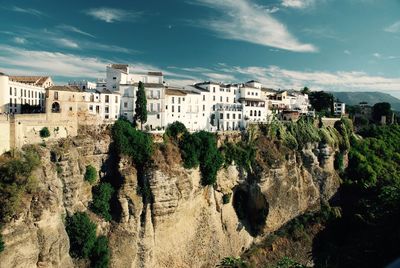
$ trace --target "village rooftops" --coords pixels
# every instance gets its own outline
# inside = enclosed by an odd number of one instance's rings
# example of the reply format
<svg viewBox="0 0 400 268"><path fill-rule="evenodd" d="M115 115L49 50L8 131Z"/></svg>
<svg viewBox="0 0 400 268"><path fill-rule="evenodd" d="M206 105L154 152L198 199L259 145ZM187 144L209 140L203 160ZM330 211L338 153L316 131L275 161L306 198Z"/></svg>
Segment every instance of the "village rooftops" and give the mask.
<svg viewBox="0 0 400 268"><path fill-rule="evenodd" d="M166 88L165 94L168 95L179 96L183 96L187 95L187 91L186 93L184 90L176 88Z"/></svg>
<svg viewBox="0 0 400 268"><path fill-rule="evenodd" d="M143 86L146 88L163 88L164 86L164 84L154 83L143 83ZM133 86L137 86L140 84L138 83L133 83ZM130 85L129 83L128 85Z"/></svg>
<svg viewBox="0 0 400 268"><path fill-rule="evenodd" d="M148 72L147 74L150 76L163 76L163 73L161 72Z"/></svg>
<svg viewBox="0 0 400 268"><path fill-rule="evenodd" d="M125 72L123 73L128 73L129 65L127 64L113 64L112 63L111 68L119 70Z"/></svg>
<svg viewBox="0 0 400 268"><path fill-rule="evenodd" d="M55 91L61 91L78 92L85 92L78 87L74 86L63 85L65 86L52 86L48 88L48 90Z"/></svg>
<svg viewBox="0 0 400 268"><path fill-rule="evenodd" d="M9 76L9 79L12 81L27 84L38 86L43 86L43 84L51 77L47 76Z"/></svg>

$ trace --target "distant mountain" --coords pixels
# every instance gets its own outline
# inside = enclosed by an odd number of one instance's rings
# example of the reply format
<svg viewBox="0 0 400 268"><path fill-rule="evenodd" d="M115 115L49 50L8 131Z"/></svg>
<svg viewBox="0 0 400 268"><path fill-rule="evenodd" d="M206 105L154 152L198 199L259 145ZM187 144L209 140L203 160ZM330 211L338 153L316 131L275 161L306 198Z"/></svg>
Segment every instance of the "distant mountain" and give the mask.
<svg viewBox="0 0 400 268"><path fill-rule="evenodd" d="M397 98L389 94L378 92L329 92L334 95L334 97L345 103L349 105L356 105L363 101L366 102L372 106L376 103L381 102L387 102L391 104L393 110L400 111L400 99Z"/></svg>

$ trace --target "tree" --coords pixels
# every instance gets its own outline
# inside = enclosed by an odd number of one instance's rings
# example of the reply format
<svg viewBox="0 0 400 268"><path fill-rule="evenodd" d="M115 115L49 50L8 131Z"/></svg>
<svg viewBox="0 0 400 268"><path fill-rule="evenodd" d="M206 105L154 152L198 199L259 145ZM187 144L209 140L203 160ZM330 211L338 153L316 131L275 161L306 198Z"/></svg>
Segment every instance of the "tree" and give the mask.
<svg viewBox="0 0 400 268"><path fill-rule="evenodd" d="M77 212L72 216L67 218L66 223L66 231L69 237L70 241L70 254L74 257L88 258L95 244L96 238L96 225L93 223L85 212Z"/></svg>
<svg viewBox="0 0 400 268"><path fill-rule="evenodd" d="M135 121L139 121L141 124L141 130L143 130L143 124L147 122L147 102L144 85L140 80L138 87L138 88L135 105Z"/></svg>
<svg viewBox="0 0 400 268"><path fill-rule="evenodd" d="M377 103L373 106L372 111L372 116L375 122L380 122L382 116L386 116L386 119L388 123L391 119L392 114L391 105L392 104L385 102L380 102L382 103Z"/></svg>
<svg viewBox="0 0 400 268"><path fill-rule="evenodd" d="M41 138L45 138L50 137L50 132L48 128L47 127L43 127L39 132Z"/></svg>
<svg viewBox="0 0 400 268"><path fill-rule="evenodd" d="M94 187L93 190L93 200L91 204L91 207L92 211L99 215L101 215L105 220L109 221L111 220L110 207L110 201L114 192L114 188L112 187L110 183L100 183L100 184Z"/></svg>
<svg viewBox="0 0 400 268"><path fill-rule="evenodd" d="M333 112L332 108L334 99L332 94L327 93L323 91L318 91L316 92L310 92L309 97L310 103L317 112L321 112L325 111L325 112L329 111Z"/></svg>
<svg viewBox="0 0 400 268"><path fill-rule="evenodd" d="M88 165L86 168L86 173L85 171L84 179L90 183L91 184L92 184L96 181L97 177L97 173L96 169L92 165Z"/></svg>
<svg viewBox="0 0 400 268"><path fill-rule="evenodd" d="M1 233L0 234L0 251L1 253L4 249L4 244L3 239Z"/></svg>
<svg viewBox="0 0 400 268"><path fill-rule="evenodd" d="M95 243L90 257L91 261L91 267L98 268L107 268L109 263L110 253L109 254L108 239L104 236L99 236L96 241Z"/></svg>
<svg viewBox="0 0 400 268"><path fill-rule="evenodd" d="M311 91L310 90L308 87L304 87L301 91L302 94L310 94Z"/></svg>

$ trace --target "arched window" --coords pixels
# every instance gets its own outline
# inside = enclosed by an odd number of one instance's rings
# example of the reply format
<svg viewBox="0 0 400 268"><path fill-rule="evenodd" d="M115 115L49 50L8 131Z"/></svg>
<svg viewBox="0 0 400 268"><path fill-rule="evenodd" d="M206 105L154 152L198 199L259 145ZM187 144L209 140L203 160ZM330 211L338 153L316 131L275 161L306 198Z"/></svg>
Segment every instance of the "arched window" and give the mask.
<svg viewBox="0 0 400 268"><path fill-rule="evenodd" d="M250 111L250 116L254 115L253 114L253 111L251 109Z"/></svg>
<svg viewBox="0 0 400 268"><path fill-rule="evenodd" d="M259 111L258 114L258 116L261 116L261 111Z"/></svg>
<svg viewBox="0 0 400 268"><path fill-rule="evenodd" d="M54 113L60 113L60 104L58 102L54 102L52 105L51 112Z"/></svg>

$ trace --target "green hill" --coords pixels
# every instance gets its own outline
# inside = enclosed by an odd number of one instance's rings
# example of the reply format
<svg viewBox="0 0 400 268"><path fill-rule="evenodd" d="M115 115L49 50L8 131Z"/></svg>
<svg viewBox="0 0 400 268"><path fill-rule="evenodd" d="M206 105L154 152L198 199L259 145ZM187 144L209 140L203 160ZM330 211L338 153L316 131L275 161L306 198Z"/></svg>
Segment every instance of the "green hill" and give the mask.
<svg viewBox="0 0 400 268"><path fill-rule="evenodd" d="M331 93L338 99L343 102L344 102L349 105L356 105L363 101L367 102L371 105L374 105L375 103L382 102L387 102L391 104L393 110L400 111L400 99L397 98L389 94L378 92L329 92Z"/></svg>

